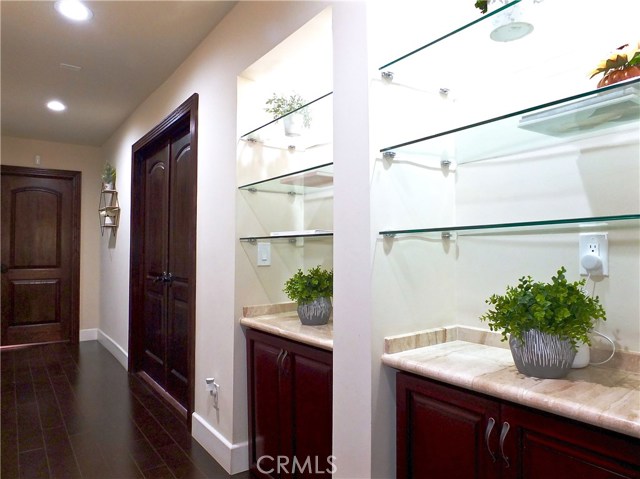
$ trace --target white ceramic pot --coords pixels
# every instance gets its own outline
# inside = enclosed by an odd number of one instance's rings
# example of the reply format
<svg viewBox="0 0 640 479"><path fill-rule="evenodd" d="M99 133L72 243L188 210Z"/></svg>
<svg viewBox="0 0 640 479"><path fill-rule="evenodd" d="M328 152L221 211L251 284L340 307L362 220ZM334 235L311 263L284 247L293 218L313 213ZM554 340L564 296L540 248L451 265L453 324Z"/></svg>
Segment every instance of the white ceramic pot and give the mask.
<svg viewBox="0 0 640 479"><path fill-rule="evenodd" d="M607 362L612 359L614 355L616 350L615 343L610 338L603 334L597 331L593 330L592 333L598 335L606 340L610 343L612 347L612 351L609 357L603 361L597 362L590 362L590 349L588 344L584 343L579 343L577 352L571 367L574 368L583 368L589 365L598 365L603 364Z"/></svg>
<svg viewBox="0 0 640 479"><path fill-rule="evenodd" d="M284 127L285 131L285 136L290 137L296 137L301 135L304 124L304 118L302 113L297 112L288 115L283 118Z"/></svg>

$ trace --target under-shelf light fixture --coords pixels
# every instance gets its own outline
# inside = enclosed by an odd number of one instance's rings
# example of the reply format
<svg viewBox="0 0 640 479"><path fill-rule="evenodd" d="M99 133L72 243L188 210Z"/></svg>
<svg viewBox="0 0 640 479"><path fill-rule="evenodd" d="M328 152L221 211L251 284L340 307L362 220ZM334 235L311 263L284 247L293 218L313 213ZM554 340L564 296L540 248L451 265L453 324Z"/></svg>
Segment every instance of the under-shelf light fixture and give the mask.
<svg viewBox="0 0 640 479"><path fill-rule="evenodd" d="M534 4L540 3L544 0L523 0L516 4L499 12L493 16L492 20L494 27L490 34L490 38L495 41L502 42L507 42L517 40L526 36L534 30L533 24L523 18L531 15L530 7ZM493 3L497 6L509 4L513 0L497 0Z"/></svg>

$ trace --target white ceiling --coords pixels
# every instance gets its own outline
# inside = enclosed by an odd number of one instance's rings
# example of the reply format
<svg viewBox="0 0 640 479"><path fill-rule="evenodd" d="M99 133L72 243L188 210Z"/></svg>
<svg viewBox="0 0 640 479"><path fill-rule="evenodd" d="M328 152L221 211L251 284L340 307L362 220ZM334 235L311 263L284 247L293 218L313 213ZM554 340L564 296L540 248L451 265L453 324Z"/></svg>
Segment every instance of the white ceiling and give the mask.
<svg viewBox="0 0 640 479"><path fill-rule="evenodd" d="M1 0L0 5L1 27L1 123L2 135L66 143L101 146L133 110L161 85L237 2L227 1L87 1L94 14L93 19L85 23L75 23L61 17L55 10L52 1L21 1ZM46 101L56 98L68 105L66 112L54 113L45 108ZM82 67L78 70L61 67L60 63Z"/></svg>

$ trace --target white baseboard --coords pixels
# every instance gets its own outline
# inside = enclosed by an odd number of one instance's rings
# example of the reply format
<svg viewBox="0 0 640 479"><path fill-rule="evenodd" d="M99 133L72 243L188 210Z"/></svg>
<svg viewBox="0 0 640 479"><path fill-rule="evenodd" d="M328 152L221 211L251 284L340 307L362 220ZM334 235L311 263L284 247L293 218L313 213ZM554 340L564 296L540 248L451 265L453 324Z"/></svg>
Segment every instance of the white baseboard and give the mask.
<svg viewBox="0 0 640 479"><path fill-rule="evenodd" d="M79 331L79 341L84 341L97 340L98 338L98 330L97 328L93 328L91 329L83 329Z"/></svg>
<svg viewBox="0 0 640 479"><path fill-rule="evenodd" d="M217 462L226 470L228 474L234 474L248 470L248 441L237 444L232 444L216 430L203 418L196 413L192 413L192 435Z"/></svg>
<svg viewBox="0 0 640 479"><path fill-rule="evenodd" d="M100 330L98 328L97 333L97 339L120 363L127 371L128 369L128 353L118 344L110 337Z"/></svg>

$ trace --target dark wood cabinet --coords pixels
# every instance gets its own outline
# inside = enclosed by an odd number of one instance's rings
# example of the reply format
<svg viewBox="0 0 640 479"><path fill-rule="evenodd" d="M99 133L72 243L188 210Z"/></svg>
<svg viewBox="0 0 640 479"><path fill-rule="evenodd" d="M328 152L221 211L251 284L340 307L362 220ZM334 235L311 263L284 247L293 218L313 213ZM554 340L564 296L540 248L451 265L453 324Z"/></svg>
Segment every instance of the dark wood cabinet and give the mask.
<svg viewBox="0 0 640 479"><path fill-rule="evenodd" d="M333 469L332 448L332 356L330 352L250 329L246 331L247 343L248 375L249 439L249 460L251 473L254 477L271 478L328 477Z"/></svg>
<svg viewBox="0 0 640 479"><path fill-rule="evenodd" d="M546 479L578 477L587 479L622 478L640 478L640 440L544 412L521 406L432 380L400 372L397 377L397 478L433 479L446 478L509 478Z"/></svg>

